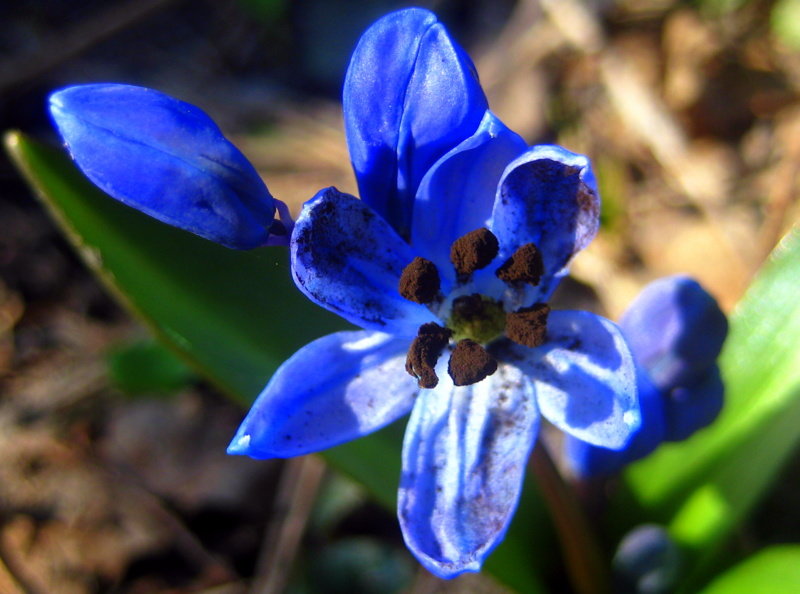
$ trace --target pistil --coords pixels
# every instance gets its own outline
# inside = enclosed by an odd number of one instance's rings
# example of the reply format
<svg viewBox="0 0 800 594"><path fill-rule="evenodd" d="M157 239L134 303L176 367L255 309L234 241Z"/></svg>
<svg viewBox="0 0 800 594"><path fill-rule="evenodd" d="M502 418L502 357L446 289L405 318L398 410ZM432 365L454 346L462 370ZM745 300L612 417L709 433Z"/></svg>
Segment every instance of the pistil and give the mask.
<svg viewBox="0 0 800 594"><path fill-rule="evenodd" d="M447 324L454 332L454 340L469 338L481 344L485 344L502 335L505 327L505 312L502 303L479 294L472 294L459 297L453 300L450 318L447 320Z"/></svg>
<svg viewBox="0 0 800 594"><path fill-rule="evenodd" d="M438 385L439 379L435 370L439 358L452 340L454 344L448 364L448 372L455 386L468 386L481 381L496 371L498 363L484 346L504 336L515 343L532 348L543 345L546 341L549 306L539 303L507 313L501 300L476 293L454 297L445 326L434 323L423 323L411 345L406 360L406 371L417 379L420 388L431 389ZM474 272L488 266L498 254L499 246L497 238L487 228L480 228L457 239L451 246L450 256L460 283L467 283ZM398 288L400 295L413 302L426 305L433 311L448 303L441 293L441 279L434 262L417 256L402 272ZM544 272L542 256L535 244L529 242L519 247L495 272L496 276L510 287L519 289L522 284L538 285Z"/></svg>

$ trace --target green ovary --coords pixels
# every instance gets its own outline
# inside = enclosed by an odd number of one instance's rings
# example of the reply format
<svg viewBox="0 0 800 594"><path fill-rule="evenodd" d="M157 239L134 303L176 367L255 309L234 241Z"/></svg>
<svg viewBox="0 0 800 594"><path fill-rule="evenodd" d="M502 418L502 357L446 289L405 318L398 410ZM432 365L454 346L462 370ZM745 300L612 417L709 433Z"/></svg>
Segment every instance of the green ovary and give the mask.
<svg viewBox="0 0 800 594"><path fill-rule="evenodd" d="M454 307L450 317L445 324L453 331L453 340L457 342L463 339L470 339L480 344L486 344L503 335L505 330L506 313L501 303L487 297L481 296L480 307L467 312L460 311L458 307Z"/></svg>

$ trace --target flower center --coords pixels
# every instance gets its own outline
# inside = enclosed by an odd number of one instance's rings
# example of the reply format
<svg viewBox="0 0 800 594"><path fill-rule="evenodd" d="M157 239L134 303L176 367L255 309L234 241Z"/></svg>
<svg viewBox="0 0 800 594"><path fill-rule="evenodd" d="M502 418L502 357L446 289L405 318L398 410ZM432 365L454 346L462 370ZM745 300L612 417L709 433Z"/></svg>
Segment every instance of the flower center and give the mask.
<svg viewBox="0 0 800 594"><path fill-rule="evenodd" d="M459 295L453 299L444 326L432 323L422 325L408 352L406 366L408 373L417 378L421 388L433 388L439 383L434 367L446 347L451 350L447 371L456 386L465 386L479 382L496 371L497 362L484 346L504 337L523 346L532 347L540 346L546 341L547 319L550 309L545 303L538 303L508 313L500 300L478 293ZM455 270L459 286L463 288L472 278L473 273L488 266L496 258L499 248L498 240L487 228L480 228L457 239L451 246L450 258ZM441 292L440 276L433 262L418 256L402 271L398 292L405 298L417 303L424 304L436 311L446 302ZM529 243L522 246L496 270L496 276L511 288L518 289L527 284L537 286L544 272L541 253L534 244Z"/></svg>
<svg viewBox="0 0 800 594"><path fill-rule="evenodd" d="M506 313L502 303L478 293L459 297L453 300L450 316L446 322L446 326L452 330L454 340L470 339L478 343L486 344L499 337L503 334L506 324Z"/></svg>

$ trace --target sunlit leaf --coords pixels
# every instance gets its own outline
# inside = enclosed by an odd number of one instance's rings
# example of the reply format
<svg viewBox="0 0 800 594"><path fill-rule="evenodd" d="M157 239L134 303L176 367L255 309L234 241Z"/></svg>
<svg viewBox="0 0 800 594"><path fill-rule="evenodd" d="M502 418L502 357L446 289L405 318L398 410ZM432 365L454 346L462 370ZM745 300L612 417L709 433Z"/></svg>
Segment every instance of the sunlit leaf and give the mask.
<svg viewBox="0 0 800 594"><path fill-rule="evenodd" d="M708 587L702 590L702 594L773 594L783 592L800 592L800 545L786 545L770 547L761 551L714 579Z"/></svg>
<svg viewBox="0 0 800 594"><path fill-rule="evenodd" d="M242 402L251 402L283 359L309 340L342 327L339 319L307 302L294 287L290 279L285 249L265 248L244 252L227 249L166 225L108 198L81 175L65 154L13 133L6 136L6 145L12 157L90 268L143 320L204 375Z"/></svg>
<svg viewBox="0 0 800 594"><path fill-rule="evenodd" d="M794 50L800 49L800 0L778 0L772 8L770 18L770 22L773 34L785 45Z"/></svg>

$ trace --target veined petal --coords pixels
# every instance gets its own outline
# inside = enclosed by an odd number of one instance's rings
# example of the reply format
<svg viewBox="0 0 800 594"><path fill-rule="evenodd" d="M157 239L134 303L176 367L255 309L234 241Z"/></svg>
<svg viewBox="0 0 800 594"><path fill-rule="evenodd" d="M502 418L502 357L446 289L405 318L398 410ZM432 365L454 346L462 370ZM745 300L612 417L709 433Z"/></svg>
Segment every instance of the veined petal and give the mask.
<svg viewBox="0 0 800 594"><path fill-rule="evenodd" d="M443 363L438 368L440 382L435 389L421 391L410 418L403 445L403 468L399 492L398 515L407 546L426 568L439 577L450 578L467 571L478 571L484 559L502 539L517 505L527 461L538 432L538 416L532 383L515 366L501 364L495 373L479 383L466 387L454 387Z"/></svg>
<svg viewBox="0 0 800 594"><path fill-rule="evenodd" d="M414 205L411 243L419 252L438 265L440 272L454 278L455 274L450 259L450 247L455 240L469 232L487 225L492 213L492 208L499 181L507 165L527 147L526 143L521 137L506 127L491 111L487 110L477 131L436 162L427 173L421 182Z"/></svg>
<svg viewBox="0 0 800 594"><path fill-rule="evenodd" d="M413 336L421 324L437 320L425 306L404 299L399 293L398 286L403 269L415 258L415 253L380 216L362 201L332 188L322 190L311 200L305 204L295 225L291 241L291 268L296 285L312 300L349 321L366 329L379 330L406 336Z"/></svg>
<svg viewBox="0 0 800 594"><path fill-rule="evenodd" d="M480 123L487 105L472 62L460 46L453 41L434 14L424 9L414 8L394 12L380 19L363 34L353 55L346 75L343 92L343 105L347 140L362 199L369 204L404 237L409 237L413 202L417 187L428 168L443 155L473 133Z"/></svg>
<svg viewBox="0 0 800 594"><path fill-rule="evenodd" d="M539 145L533 147L509 164L503 175L496 197L490 228L499 239L501 258L508 258L520 245L533 242L542 253L545 274L539 288L540 299L546 299L561 276L566 273L566 267L574 255L590 243L599 228L600 201L595 179L588 158L554 145Z"/></svg>
<svg viewBox="0 0 800 594"><path fill-rule="evenodd" d="M254 458L292 457L322 450L370 433L395 420L409 411L419 390L416 380L405 372L405 356L411 341L376 332L354 331L334 333L310 343L298 351L280 367L253 405L229 446L228 453L247 455Z"/></svg>
<svg viewBox="0 0 800 594"><path fill-rule="evenodd" d="M640 412L637 396L635 364L625 339L616 325L600 316L584 311L551 311L547 324L547 343L532 349L516 345L511 346L510 360L521 367L535 384L538 405L542 415L561 430L591 444L612 449L619 449L625 446L630 436L640 426Z"/></svg>
<svg viewBox="0 0 800 594"><path fill-rule="evenodd" d="M119 84L93 84L68 87L50 95L50 113L75 162L91 181L114 198L159 220L232 248L247 249L267 244L275 210L274 200L252 165L223 135L214 122L201 109L151 89Z"/></svg>
<svg viewBox="0 0 800 594"><path fill-rule="evenodd" d="M641 412L641 425L633 434L623 449L614 450L591 445L570 435L565 435L565 453L568 463L578 477L608 476L614 474L630 463L646 456L656 449L665 438L667 428L666 422L664 396L652 383L645 370L637 368L638 400Z"/></svg>

